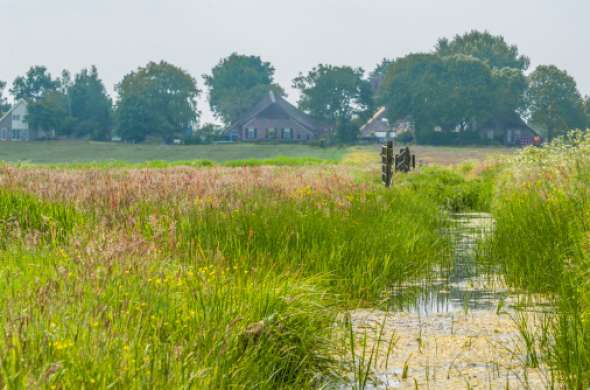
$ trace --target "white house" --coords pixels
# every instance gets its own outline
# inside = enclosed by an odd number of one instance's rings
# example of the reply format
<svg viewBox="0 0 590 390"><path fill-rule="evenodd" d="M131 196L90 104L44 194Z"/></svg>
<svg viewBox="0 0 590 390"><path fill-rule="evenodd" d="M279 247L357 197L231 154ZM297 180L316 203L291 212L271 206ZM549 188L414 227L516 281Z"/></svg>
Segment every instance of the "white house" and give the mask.
<svg viewBox="0 0 590 390"><path fill-rule="evenodd" d="M0 118L0 141L11 141L30 140L30 133L28 124L25 119L27 112L27 103L24 101L19 101L12 107L10 111Z"/></svg>
<svg viewBox="0 0 590 390"><path fill-rule="evenodd" d="M27 101L21 100L16 103L5 115L0 118L0 141L28 141L33 139L46 138L52 137L54 135L43 131L33 131L29 126L26 120L27 112Z"/></svg>

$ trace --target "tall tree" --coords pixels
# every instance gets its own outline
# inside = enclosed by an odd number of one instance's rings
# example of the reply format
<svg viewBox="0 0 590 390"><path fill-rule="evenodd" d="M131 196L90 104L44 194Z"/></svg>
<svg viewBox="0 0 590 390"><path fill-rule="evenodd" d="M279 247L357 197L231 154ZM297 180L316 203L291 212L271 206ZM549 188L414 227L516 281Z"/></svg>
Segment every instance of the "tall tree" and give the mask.
<svg viewBox="0 0 590 390"><path fill-rule="evenodd" d="M49 91L56 91L60 85L60 81L57 79L53 79L51 75L44 66L32 66L27 72L25 76L20 76L16 78L10 91L16 100L20 100L35 101L40 99Z"/></svg>
<svg viewBox="0 0 590 390"><path fill-rule="evenodd" d="M387 115L392 123L398 120L411 120L414 125L416 142L421 143L427 142L434 126L438 124L439 113L442 111L447 90L445 79L446 75L444 63L440 57L432 54L411 54L397 60L387 71L378 96L378 101L387 108Z"/></svg>
<svg viewBox="0 0 590 390"><path fill-rule="evenodd" d="M119 97L117 105L117 126L119 133L125 140L134 141L143 141L148 135L159 136L168 141L185 132L197 121L199 114L196 107L196 100L200 92L193 77L182 69L163 61L159 63L152 62L126 75L116 87Z"/></svg>
<svg viewBox="0 0 590 390"><path fill-rule="evenodd" d="M320 65L314 68L306 75L301 74L293 80L293 87L301 91L301 96L299 102L299 107L318 119L331 122L336 124L338 140L342 142L352 142L357 138L358 128L352 122L353 116L368 117L373 107L372 100L372 90L369 81L364 79L364 71L360 68L353 68L345 66Z"/></svg>
<svg viewBox="0 0 590 390"><path fill-rule="evenodd" d="M28 112L26 120L31 128L62 133L67 126L68 112L68 102L66 94L62 86L62 81L58 78L53 78L45 66L32 66L24 76L20 76L15 79L11 92L16 100L26 100L28 104ZM62 73L67 76L67 70ZM63 81L67 82L67 78Z"/></svg>
<svg viewBox="0 0 590 390"><path fill-rule="evenodd" d="M493 69L492 74L494 85L494 102L493 115L495 119L501 122L514 116L515 113L520 114L525 110L526 106L525 94L528 86L527 78L522 71L515 68L509 68L505 67L500 69Z"/></svg>
<svg viewBox="0 0 590 390"><path fill-rule="evenodd" d="M74 81L70 83L62 83L68 85L67 92L71 122L70 134L74 136L89 136L94 139L101 140L106 140L110 138L110 132L112 125L112 102L101 79L99 78L97 68L93 66L89 69L84 69L76 75Z"/></svg>
<svg viewBox="0 0 590 390"><path fill-rule="evenodd" d="M440 120L439 124L448 129L458 129L462 131L476 130L483 124L491 119L495 100L494 91L495 85L491 70L487 64L471 56L459 55L444 58L446 80L439 81L447 91L445 96L438 97L446 100L446 107L439 115Z"/></svg>
<svg viewBox="0 0 590 390"><path fill-rule="evenodd" d="M66 95L58 91L46 91L44 95L40 98L29 102L28 107L28 112L26 120L31 128L49 131L55 131L59 134L63 134L63 130L67 127L68 114L67 110L68 104Z"/></svg>
<svg viewBox="0 0 590 390"><path fill-rule="evenodd" d="M4 90L6 86L6 82L0 80L0 117L10 109L10 105L4 95Z"/></svg>
<svg viewBox="0 0 590 390"><path fill-rule="evenodd" d="M584 102L584 109L586 116L586 128L589 129L590 129L590 96L586 96Z"/></svg>
<svg viewBox="0 0 590 390"><path fill-rule="evenodd" d="M274 82L274 69L269 62L264 62L259 56L247 56L234 53L228 57L221 60L212 70L211 75L203 75L209 94L209 102L212 112L228 126L253 108L269 90L273 90L277 93L284 95L283 89Z"/></svg>
<svg viewBox="0 0 590 390"><path fill-rule="evenodd" d="M439 127L444 131L475 131L483 124L491 119L495 102L495 81L490 67L485 63L471 56L457 55L442 57L435 54L412 54L395 61L388 69L378 97L379 102L386 107L390 121L411 120L414 125L417 143L428 143L434 135L434 127Z"/></svg>
<svg viewBox="0 0 590 390"><path fill-rule="evenodd" d="M385 78L386 73L389 67L393 64L394 60L390 59L384 58L375 68L369 75L369 81L373 90L376 95L382 83Z"/></svg>
<svg viewBox="0 0 590 390"><path fill-rule="evenodd" d="M552 65L546 66L541 64L529 77L529 88L527 94L528 112L532 122L546 129L547 139L551 140L554 136L573 128L584 127L585 123L583 108L583 102L575 81L568 73Z"/></svg>
<svg viewBox="0 0 590 390"><path fill-rule="evenodd" d="M486 31L482 32L474 30L462 35L457 35L451 40L444 38L439 39L435 47L435 53L441 56L448 56L460 54L467 55L477 58L485 62L492 68L502 68L506 67L518 69L524 71L529 67L530 61L528 57L520 54L517 46L508 44L502 36L495 36Z"/></svg>

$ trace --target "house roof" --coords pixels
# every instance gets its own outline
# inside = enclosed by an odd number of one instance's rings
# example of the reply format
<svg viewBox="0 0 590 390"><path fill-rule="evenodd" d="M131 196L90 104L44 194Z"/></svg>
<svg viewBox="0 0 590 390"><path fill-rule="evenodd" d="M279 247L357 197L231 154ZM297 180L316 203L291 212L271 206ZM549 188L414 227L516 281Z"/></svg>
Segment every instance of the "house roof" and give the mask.
<svg viewBox="0 0 590 390"><path fill-rule="evenodd" d="M534 135L540 136L539 132L533 128L524 121L520 115L515 112L508 117L502 121L500 123L503 128L513 127L528 130ZM491 121L489 123L483 126L483 128L490 127L488 126L494 127L496 124Z"/></svg>
<svg viewBox="0 0 590 390"><path fill-rule="evenodd" d="M11 114L19 107L24 104L25 105L26 105L26 101L24 100L20 100L14 104L8 111L9 112L5 113L1 118L0 116L0 122L4 121L7 117Z"/></svg>
<svg viewBox="0 0 590 390"><path fill-rule="evenodd" d="M376 112L360 129L361 132L366 128L376 121L381 120L384 116L386 112L386 108L384 107L380 107Z"/></svg>
<svg viewBox="0 0 590 390"><path fill-rule="evenodd" d="M257 105L249 112L231 125L228 129L231 131L243 126L252 119L254 118L271 106L276 105L281 108L294 120L304 127L314 132L320 131L331 126L323 124L313 118L309 115L299 110L281 96L276 94L274 91L269 91Z"/></svg>

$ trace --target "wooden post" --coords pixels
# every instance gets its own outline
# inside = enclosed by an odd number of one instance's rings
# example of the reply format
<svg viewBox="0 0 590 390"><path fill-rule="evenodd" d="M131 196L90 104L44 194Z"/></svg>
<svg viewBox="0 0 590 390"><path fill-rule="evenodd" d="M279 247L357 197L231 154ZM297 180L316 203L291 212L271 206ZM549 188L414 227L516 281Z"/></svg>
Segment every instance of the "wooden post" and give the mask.
<svg viewBox="0 0 590 390"><path fill-rule="evenodd" d="M415 155L411 154L409 147L401 149L399 154L395 156L395 171L398 172L408 173L408 172L416 167Z"/></svg>
<svg viewBox="0 0 590 390"><path fill-rule="evenodd" d="M386 145L383 145L381 149L382 167L382 182L387 188L391 187L393 178L393 166L394 160L393 145L393 141L388 141Z"/></svg>

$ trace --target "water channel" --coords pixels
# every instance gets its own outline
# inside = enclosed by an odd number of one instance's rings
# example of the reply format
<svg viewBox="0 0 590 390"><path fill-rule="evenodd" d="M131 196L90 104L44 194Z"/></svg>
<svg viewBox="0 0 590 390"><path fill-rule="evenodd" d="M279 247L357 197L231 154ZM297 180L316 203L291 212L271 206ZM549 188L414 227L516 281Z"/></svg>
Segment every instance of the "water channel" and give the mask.
<svg viewBox="0 0 590 390"><path fill-rule="evenodd" d="M354 333L376 352L372 369L373 373L364 389L541 389L550 387L551 380L548 371L542 367L531 367L530 358L519 331L519 319L525 314L529 323L535 323L534 312L517 310L519 298L505 287L500 276L478 266L476 259L479 241L493 233L494 221L489 214L482 213L454 214L448 233L454 242L454 265L441 277L408 286L397 287L391 295L389 311L371 310L355 310L350 313ZM359 387L357 382L341 387L345 389Z"/></svg>

